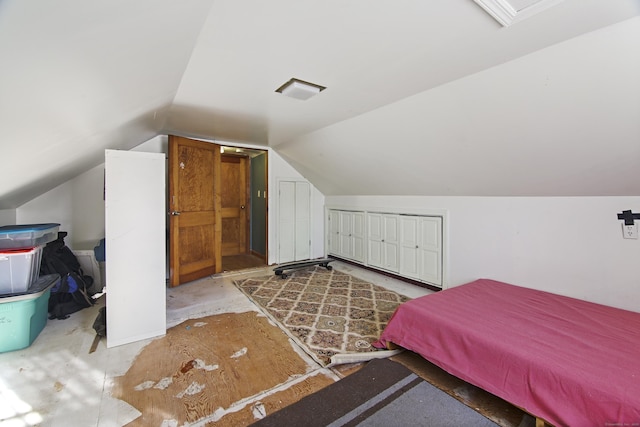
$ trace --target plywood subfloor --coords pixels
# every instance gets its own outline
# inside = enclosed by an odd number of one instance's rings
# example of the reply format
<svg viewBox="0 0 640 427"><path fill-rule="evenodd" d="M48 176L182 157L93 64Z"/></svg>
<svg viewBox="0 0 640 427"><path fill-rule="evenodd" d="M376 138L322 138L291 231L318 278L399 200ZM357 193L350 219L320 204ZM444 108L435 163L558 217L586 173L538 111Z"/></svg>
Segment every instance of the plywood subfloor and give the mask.
<svg viewBox="0 0 640 427"><path fill-rule="evenodd" d="M286 335L263 316L253 312L223 314L187 321L168 330L167 335L152 342L143 349L125 375L115 379L112 395L130 404L143 414L128 426L168 425L182 425L198 422L203 424L236 426L247 425L263 414L277 410L333 382L336 377L326 370L320 370L294 351Z"/></svg>

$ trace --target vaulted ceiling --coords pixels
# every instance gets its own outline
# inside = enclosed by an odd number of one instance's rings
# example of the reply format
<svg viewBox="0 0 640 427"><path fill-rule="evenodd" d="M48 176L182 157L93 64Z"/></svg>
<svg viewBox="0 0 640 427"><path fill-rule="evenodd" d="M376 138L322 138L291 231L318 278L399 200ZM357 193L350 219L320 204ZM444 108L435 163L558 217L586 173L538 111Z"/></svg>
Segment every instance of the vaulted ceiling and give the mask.
<svg viewBox="0 0 640 427"><path fill-rule="evenodd" d="M180 2L173 0L72 0L44 1L0 0L0 159L0 209L13 208L103 162L104 148L129 149L157 135L165 133L272 147L326 194L380 194L487 196L567 196L640 195L640 182L636 176L640 160L640 0L565 0L523 21L503 27L472 0L325 0L192 0ZM328 87L306 102L286 97L274 91L292 77Z"/></svg>

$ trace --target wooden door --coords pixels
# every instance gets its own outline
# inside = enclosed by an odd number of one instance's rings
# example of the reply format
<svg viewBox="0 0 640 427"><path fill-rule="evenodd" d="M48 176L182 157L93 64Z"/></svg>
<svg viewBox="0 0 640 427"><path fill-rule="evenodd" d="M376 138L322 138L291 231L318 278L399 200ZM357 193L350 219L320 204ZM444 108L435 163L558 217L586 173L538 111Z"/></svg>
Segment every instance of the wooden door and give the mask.
<svg viewBox="0 0 640 427"><path fill-rule="evenodd" d="M170 285L174 286L201 278L221 271L221 224L220 169L221 157L219 145L175 136L169 136L169 207L170 237L169 241Z"/></svg>
<svg viewBox="0 0 640 427"><path fill-rule="evenodd" d="M248 205L248 164L247 157L231 155L221 155L221 180L222 184L221 193L222 243L222 256L236 255L248 253Z"/></svg>

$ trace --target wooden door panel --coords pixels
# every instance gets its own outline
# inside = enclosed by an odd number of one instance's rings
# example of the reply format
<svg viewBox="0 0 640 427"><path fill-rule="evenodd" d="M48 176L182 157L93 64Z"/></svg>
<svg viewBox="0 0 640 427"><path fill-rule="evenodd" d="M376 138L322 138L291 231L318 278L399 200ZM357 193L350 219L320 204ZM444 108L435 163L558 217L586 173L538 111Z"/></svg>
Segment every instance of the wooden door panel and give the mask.
<svg viewBox="0 0 640 427"><path fill-rule="evenodd" d="M248 163L246 157L227 155L221 155L221 180L223 184L221 190L221 204L222 238L221 248L223 256L236 255L248 253L247 210L248 190L247 185Z"/></svg>
<svg viewBox="0 0 640 427"><path fill-rule="evenodd" d="M187 281L195 280L199 274L208 275L215 273L215 264L210 261L215 258L215 228L213 224L210 224L206 217L209 213L205 212L187 216L181 222L177 245L178 245L180 272L180 276Z"/></svg>
<svg viewBox="0 0 640 427"><path fill-rule="evenodd" d="M221 225L220 214L220 145L174 136L169 136L169 164L170 278L170 286L176 286L221 271L220 229Z"/></svg>

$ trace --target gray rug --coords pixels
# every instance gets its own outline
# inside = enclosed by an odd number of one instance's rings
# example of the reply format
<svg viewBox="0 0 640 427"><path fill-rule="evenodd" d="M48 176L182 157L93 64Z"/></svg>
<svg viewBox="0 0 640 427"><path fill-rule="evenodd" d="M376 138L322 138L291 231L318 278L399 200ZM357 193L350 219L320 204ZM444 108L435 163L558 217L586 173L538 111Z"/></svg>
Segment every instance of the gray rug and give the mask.
<svg viewBox="0 0 640 427"><path fill-rule="evenodd" d="M464 426L497 427L495 423L422 379L399 363L386 359L378 359L367 363L362 369L327 387L253 424L260 427L275 426L372 426L405 426L456 427Z"/></svg>

